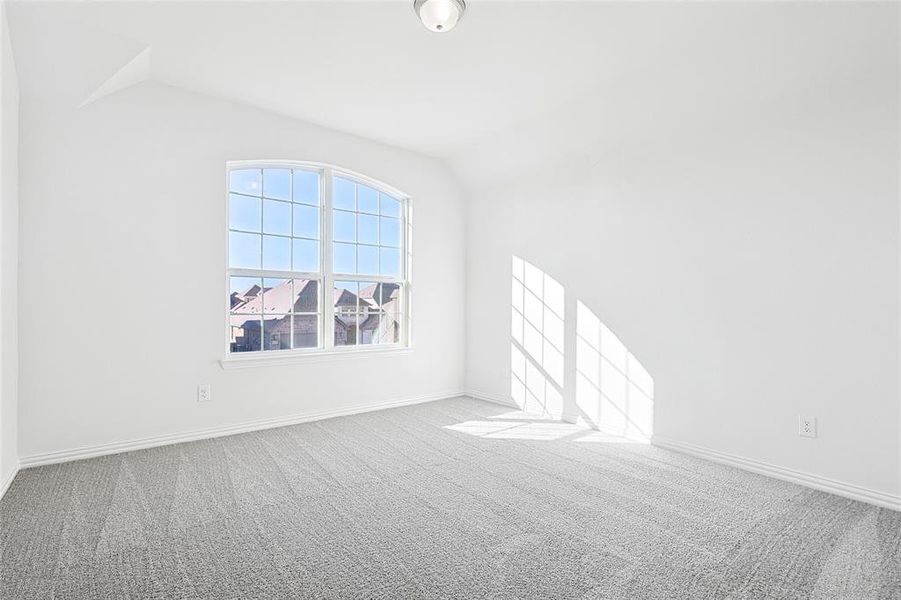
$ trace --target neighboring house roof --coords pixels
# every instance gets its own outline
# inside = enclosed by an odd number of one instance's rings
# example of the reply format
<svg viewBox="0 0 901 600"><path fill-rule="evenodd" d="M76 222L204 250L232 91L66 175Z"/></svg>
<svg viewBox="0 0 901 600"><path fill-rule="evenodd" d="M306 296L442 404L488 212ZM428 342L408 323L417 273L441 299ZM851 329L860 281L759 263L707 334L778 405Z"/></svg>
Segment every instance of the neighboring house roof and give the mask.
<svg viewBox="0 0 901 600"><path fill-rule="evenodd" d="M232 292L230 296L230 304L231 310L238 310L240 309L253 299L258 297L260 292L263 288L259 285L253 284L242 293Z"/></svg>
<svg viewBox="0 0 901 600"><path fill-rule="evenodd" d="M248 317L242 327L251 330L258 330L260 326L259 316L265 305L266 314L265 321L272 323L282 319L282 315L289 313L301 300L305 292L315 295L317 282L313 280L293 280L298 283L292 292L291 280L287 280L280 285L264 288L262 295L258 286L253 286L249 291L253 293L250 298L242 298L236 293L232 294L232 310L238 310ZM363 288L360 293L360 305L385 312L370 313L360 324L362 330L373 330L379 327L379 314L384 319L396 320L393 311L399 293L400 285L392 283L376 283ZM335 307L356 307L358 298L354 293L342 288L335 288L334 293ZM335 322L345 328L353 324L356 317L336 315Z"/></svg>
<svg viewBox="0 0 901 600"><path fill-rule="evenodd" d="M265 288L262 294L257 294L242 304L231 308L246 314L262 314L264 305L267 314L279 314L290 313L297 303L301 300L301 296L306 292L316 293L316 280L293 280L296 284L292 293L292 280L288 279L276 286Z"/></svg>
<svg viewBox="0 0 901 600"><path fill-rule="evenodd" d="M357 306L357 296L348 290L341 288L334 288L334 306L338 307Z"/></svg>
<svg viewBox="0 0 901 600"><path fill-rule="evenodd" d="M400 289L399 284L393 283L373 283L360 290L360 298L366 301L372 306L377 307L381 307L398 298Z"/></svg>
<svg viewBox="0 0 901 600"><path fill-rule="evenodd" d="M249 288L241 295L245 300L254 297L258 295L261 289L259 285L254 284Z"/></svg>

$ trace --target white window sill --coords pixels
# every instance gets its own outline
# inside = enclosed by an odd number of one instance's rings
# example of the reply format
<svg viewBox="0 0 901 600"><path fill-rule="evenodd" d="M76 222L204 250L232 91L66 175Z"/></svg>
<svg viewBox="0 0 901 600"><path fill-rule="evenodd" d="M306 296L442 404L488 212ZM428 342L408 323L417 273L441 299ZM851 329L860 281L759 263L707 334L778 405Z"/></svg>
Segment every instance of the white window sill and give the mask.
<svg viewBox="0 0 901 600"><path fill-rule="evenodd" d="M396 346L388 348L372 348L345 350L315 351L301 353L285 351L256 352L251 354L240 354L227 356L219 361L221 368L225 370L285 365L337 361L341 360L385 357L412 354L412 347Z"/></svg>

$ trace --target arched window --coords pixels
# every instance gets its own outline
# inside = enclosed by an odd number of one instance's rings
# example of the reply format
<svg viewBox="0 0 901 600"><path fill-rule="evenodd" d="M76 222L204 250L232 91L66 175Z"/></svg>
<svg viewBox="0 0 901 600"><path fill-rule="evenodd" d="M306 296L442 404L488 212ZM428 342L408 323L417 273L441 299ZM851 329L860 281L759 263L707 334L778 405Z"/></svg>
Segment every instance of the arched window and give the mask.
<svg viewBox="0 0 901 600"><path fill-rule="evenodd" d="M227 354L277 352L299 354L403 347L408 344L410 203L407 196L372 179L328 165L285 161L245 161L228 163L228 295Z"/></svg>

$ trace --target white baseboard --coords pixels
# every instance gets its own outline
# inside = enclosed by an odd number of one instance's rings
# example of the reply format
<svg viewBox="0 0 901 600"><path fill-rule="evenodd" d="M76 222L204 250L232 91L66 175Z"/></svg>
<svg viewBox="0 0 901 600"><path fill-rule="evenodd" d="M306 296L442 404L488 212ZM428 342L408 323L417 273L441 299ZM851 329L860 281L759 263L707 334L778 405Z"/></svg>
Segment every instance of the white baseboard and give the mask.
<svg viewBox="0 0 901 600"><path fill-rule="evenodd" d="M466 395L461 391L451 391L386 402L353 406L330 410L304 413L274 418L256 420L229 425L97 445L20 457L20 468L26 468L73 461L160 446L225 436L315 421L331 418L423 403Z"/></svg>
<svg viewBox="0 0 901 600"><path fill-rule="evenodd" d="M0 484L0 499L2 499L6 492L9 488L12 482L18 473L20 469L20 465L16 464L9 475Z"/></svg>
<svg viewBox="0 0 901 600"><path fill-rule="evenodd" d="M687 454L774 478L890 509L901 511L901 496L890 494L835 480L719 451L689 443L654 436L650 442L655 446Z"/></svg>
<svg viewBox="0 0 901 600"><path fill-rule="evenodd" d="M473 390L468 390L463 393L465 395L475 399L489 402L516 409L520 409L511 398L506 398Z"/></svg>

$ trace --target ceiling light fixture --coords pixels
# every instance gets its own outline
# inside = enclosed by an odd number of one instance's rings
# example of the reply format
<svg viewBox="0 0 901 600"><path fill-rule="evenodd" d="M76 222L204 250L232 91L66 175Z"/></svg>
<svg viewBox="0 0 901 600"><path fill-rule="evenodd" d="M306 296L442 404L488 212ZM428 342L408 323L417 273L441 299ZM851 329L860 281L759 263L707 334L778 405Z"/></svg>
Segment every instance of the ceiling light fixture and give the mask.
<svg viewBox="0 0 901 600"><path fill-rule="evenodd" d="M466 6L464 0L414 0L413 8L425 27L431 31L441 33L447 32L454 28L462 16Z"/></svg>

